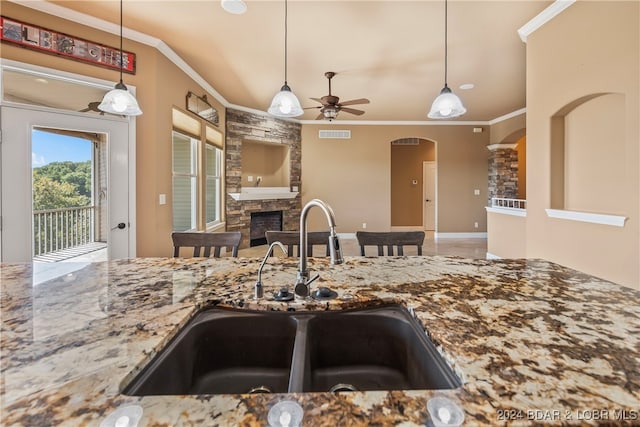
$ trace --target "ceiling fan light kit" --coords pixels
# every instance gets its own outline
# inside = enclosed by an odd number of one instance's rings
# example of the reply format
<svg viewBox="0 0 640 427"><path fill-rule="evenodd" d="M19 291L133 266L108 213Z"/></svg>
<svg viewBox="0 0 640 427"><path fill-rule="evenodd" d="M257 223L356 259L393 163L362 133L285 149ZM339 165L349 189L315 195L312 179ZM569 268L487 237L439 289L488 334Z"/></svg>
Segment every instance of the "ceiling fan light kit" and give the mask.
<svg viewBox="0 0 640 427"><path fill-rule="evenodd" d="M287 14L288 16L287 0L285 0L285 29L284 33L285 37L284 50L284 68L285 72L284 79L284 84L279 91L274 97L268 110L269 113L277 117L298 117L304 113L299 101L287 83Z"/></svg>
<svg viewBox="0 0 640 427"><path fill-rule="evenodd" d="M358 115L364 114L364 111L352 108L344 107L348 105L367 104L371 101L365 98L356 99L343 102L339 102L339 97L332 95L331 90L331 79L337 74L334 72L325 72L325 76L328 79L329 93L321 98L310 98L322 104L322 106L312 107L308 107L305 109L320 109L320 113L316 118L316 120L321 119L325 119L331 121L335 119L340 111L343 111L351 114Z"/></svg>
<svg viewBox="0 0 640 427"><path fill-rule="evenodd" d="M122 0L120 0L120 78L114 89L106 93L102 101L98 106L98 109L104 112L120 115L129 116L134 116L141 115L142 112L135 97L128 91L126 86L123 82L122 76L123 72L123 51L122 47L123 41L122 28L123 30L122 17Z"/></svg>
<svg viewBox="0 0 640 427"><path fill-rule="evenodd" d="M444 86L439 95L434 101L428 114L428 117L434 119L445 119L458 117L466 113L466 109L459 97L452 92L447 83L447 31L447 0L445 0L445 81Z"/></svg>

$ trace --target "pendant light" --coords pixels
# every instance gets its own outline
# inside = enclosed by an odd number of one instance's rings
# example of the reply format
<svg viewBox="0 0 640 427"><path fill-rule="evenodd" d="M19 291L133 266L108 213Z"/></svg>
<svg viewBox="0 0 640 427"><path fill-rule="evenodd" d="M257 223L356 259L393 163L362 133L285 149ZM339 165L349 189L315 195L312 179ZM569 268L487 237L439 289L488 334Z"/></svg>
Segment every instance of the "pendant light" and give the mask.
<svg viewBox="0 0 640 427"><path fill-rule="evenodd" d="M134 116L141 115L142 112L138 105L136 98L128 91L122 79L124 58L122 45L123 43L122 4L122 0L120 0L120 78L119 83L116 84L114 89L106 93L102 101L98 106L98 109L108 113L127 116Z"/></svg>
<svg viewBox="0 0 640 427"><path fill-rule="evenodd" d="M284 64L284 84L279 91L274 97L268 110L269 114L279 117L296 117L302 115L304 112L299 101L287 83L287 0L285 0L285 25Z"/></svg>
<svg viewBox="0 0 640 427"><path fill-rule="evenodd" d="M450 89L447 84L447 32L447 0L445 0L445 76L445 82L444 87L441 91L439 96L435 99L429 112L427 117L434 119L441 119L454 118L462 115L466 113L466 109L459 98Z"/></svg>

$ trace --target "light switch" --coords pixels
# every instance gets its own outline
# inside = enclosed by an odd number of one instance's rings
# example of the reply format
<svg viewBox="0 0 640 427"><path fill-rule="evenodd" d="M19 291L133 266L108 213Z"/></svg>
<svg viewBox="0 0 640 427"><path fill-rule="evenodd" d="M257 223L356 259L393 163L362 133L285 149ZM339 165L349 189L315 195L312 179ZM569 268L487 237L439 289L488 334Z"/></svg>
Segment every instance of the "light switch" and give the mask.
<svg viewBox="0 0 640 427"><path fill-rule="evenodd" d="M474 195L480 195L480 190L478 189L474 189Z"/></svg>
<svg viewBox="0 0 640 427"><path fill-rule="evenodd" d="M159 197L159 204L161 205L165 205L166 203L166 194L160 194Z"/></svg>
<svg viewBox="0 0 640 427"><path fill-rule="evenodd" d="M247 181L249 182L253 182L253 176L247 176Z"/></svg>

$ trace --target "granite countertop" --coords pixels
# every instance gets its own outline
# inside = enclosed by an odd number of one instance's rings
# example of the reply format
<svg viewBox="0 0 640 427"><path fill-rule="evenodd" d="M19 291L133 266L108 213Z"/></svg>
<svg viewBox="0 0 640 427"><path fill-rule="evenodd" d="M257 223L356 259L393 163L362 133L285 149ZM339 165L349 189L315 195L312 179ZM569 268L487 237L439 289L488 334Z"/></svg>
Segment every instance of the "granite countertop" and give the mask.
<svg viewBox="0 0 640 427"><path fill-rule="evenodd" d="M465 410L465 425L595 424L604 421L616 424L640 423L640 293L542 260L472 260L450 257L347 257L343 265L329 265L326 259L310 259L309 268L321 276L312 286L328 286L338 291L339 298L328 302L276 302L266 299L253 301L253 288L260 259L248 258L199 259L143 258L89 264L70 274L33 286L32 264L0 264L1 343L0 350L0 425L47 426L98 425L119 406L138 405L144 409L139 426L256 426L267 425L267 411L281 399L296 400L304 409L304 426L432 425L425 402L435 395L449 397ZM132 397L119 391L200 308L213 305L260 310L334 310L383 304L402 303L415 315L464 384L457 390L374 391L366 392ZM293 281L297 266L296 259L271 259L262 272L266 298Z"/></svg>

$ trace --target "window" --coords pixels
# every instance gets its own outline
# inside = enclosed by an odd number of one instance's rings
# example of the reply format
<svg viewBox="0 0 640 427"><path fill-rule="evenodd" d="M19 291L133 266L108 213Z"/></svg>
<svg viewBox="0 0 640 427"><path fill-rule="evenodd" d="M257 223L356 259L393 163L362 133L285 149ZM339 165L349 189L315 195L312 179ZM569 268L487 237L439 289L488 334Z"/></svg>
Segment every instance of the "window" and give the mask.
<svg viewBox="0 0 640 427"><path fill-rule="evenodd" d="M220 167L221 161L221 150L212 144L206 143L206 190L205 201L206 205L205 216L205 220L207 225L213 224L220 221L220 211L221 175Z"/></svg>
<svg viewBox="0 0 640 427"><path fill-rule="evenodd" d="M173 154L173 231L202 230L210 229L222 223L222 167L223 151L222 134L203 120L177 109L173 109L173 132L172 136Z"/></svg>
<svg viewBox="0 0 640 427"><path fill-rule="evenodd" d="M197 140L189 136L182 134L177 131L173 131L173 216L173 231L180 231L193 230L197 229Z"/></svg>

